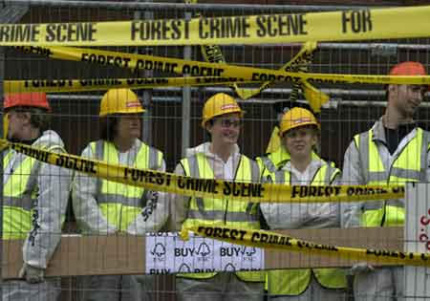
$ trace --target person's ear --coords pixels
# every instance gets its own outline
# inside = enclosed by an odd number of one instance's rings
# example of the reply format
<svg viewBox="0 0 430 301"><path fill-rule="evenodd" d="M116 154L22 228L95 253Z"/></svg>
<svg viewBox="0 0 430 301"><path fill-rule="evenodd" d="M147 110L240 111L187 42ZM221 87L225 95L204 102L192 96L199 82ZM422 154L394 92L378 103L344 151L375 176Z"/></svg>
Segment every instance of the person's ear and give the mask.
<svg viewBox="0 0 430 301"><path fill-rule="evenodd" d="M211 122L207 122L205 126L205 128L211 135L212 133L213 123Z"/></svg>

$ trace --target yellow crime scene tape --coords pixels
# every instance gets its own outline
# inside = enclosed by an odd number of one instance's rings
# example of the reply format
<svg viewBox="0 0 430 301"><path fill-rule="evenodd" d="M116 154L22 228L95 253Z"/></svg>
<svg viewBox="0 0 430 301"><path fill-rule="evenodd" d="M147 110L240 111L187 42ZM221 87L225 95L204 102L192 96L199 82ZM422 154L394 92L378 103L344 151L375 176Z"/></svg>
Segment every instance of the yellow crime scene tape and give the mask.
<svg viewBox="0 0 430 301"><path fill-rule="evenodd" d="M0 24L0 46L30 45L35 46L49 45L64 46L106 46L149 45L153 46L166 45L208 45L282 43L317 41L344 41L428 37L430 33L430 6L407 7L376 9L359 9L331 12L275 14L265 15L222 17L208 18L202 17L189 20L181 19L159 20L144 20L101 22L88 22L33 24Z"/></svg>
<svg viewBox="0 0 430 301"><path fill-rule="evenodd" d="M38 92L79 92L105 90L111 88L125 87L139 89L147 89L168 86L173 86L180 87L188 85L193 86L216 85L232 85L238 95L243 99L249 98L259 93L273 83L266 82L258 88L239 88L236 82L232 82L233 78L222 78L218 79L209 77L205 78L184 78L138 78L120 79L116 78L102 79L70 79L40 80L10 80L4 82L4 88L6 93L28 92L40 91ZM318 113L322 104L326 103L330 99L327 95L318 90L307 82L305 80L302 86L306 97L314 110ZM61 50L49 48L27 47L16 47L24 52L40 54L54 58L65 58L66 56ZM316 43L305 43L302 49L293 59L283 66L280 70L288 70L299 63L302 59L316 48ZM216 61L218 63L223 64L226 62L219 62L219 59L214 59L219 55L217 48L213 47L214 53L218 54L209 54L208 49L205 50L207 58L210 62ZM106 54L105 62L110 62L114 64L119 62L118 56ZM122 58L128 63L121 67L135 68L136 65L127 58ZM98 62L103 63L100 55ZM73 48L69 49L65 49L73 52ZM240 77L237 81L243 81ZM80 58L85 58L82 54ZM175 72L180 74L182 72ZM210 48L211 46L205 47Z"/></svg>
<svg viewBox="0 0 430 301"><path fill-rule="evenodd" d="M285 64L281 69L287 71L297 71L291 67L295 67L307 58L317 47L317 42L307 42L302 45L301 50L297 53L295 57ZM227 63L221 49L220 45L201 45L201 51L204 58L207 62L216 63ZM272 83L270 82L265 82L258 88L240 88L235 82L232 86L236 93L241 99L245 100L250 98L260 93ZM316 105L319 109L323 104L329 100L329 98L326 94L321 95L322 99L318 102L322 103L319 107ZM309 103L313 104L318 101L315 97L315 93L307 93L308 96L314 97L315 98L308 99ZM195 0L185 0L185 3L190 4L195 4L199 1ZM307 85L302 87L305 89L310 89L315 87L309 87L312 85ZM196 16L198 18L202 17L201 13L197 13Z"/></svg>
<svg viewBox="0 0 430 301"><path fill-rule="evenodd" d="M403 198L405 194L404 186L360 186L356 185L346 186L291 186L268 183L254 183L234 182L212 179L200 179L181 176L175 174L150 170L138 169L127 166L110 164L101 161L88 159L73 155L55 153L23 144L14 143L0 138L0 150L5 149L9 147L18 152L43 162L80 172L88 175L134 186L142 187L150 190L161 191L195 197L223 199L231 199L250 202L293 202L297 203L310 202L347 202L392 199Z"/></svg>
<svg viewBox="0 0 430 301"><path fill-rule="evenodd" d="M63 47L31 47L18 47L18 49L28 53L36 53L54 59L58 59L85 62L105 66L115 66L124 68L128 68L137 73L141 70L147 70L188 75L195 77L209 77L208 84L212 84L218 81L214 78L218 78L224 84L238 82L277 82L301 80L302 81L310 81L316 83L342 84L349 83L354 84L358 83L381 84L405 84L430 85L430 76L399 76L375 75L329 74L289 72L279 70L275 70L195 61L172 58L133 54L100 50ZM6 92L45 91L45 87L36 86L32 85L31 79L27 84L31 84L27 87L22 85L17 88L11 89L19 84L12 84L13 80L4 82ZM63 87L51 87L48 91L55 92L70 91ZM187 86L193 83L187 82ZM319 94L318 89L314 92Z"/></svg>
<svg viewBox="0 0 430 301"><path fill-rule="evenodd" d="M310 64L309 57L317 47L317 42L305 42L300 51L288 62L281 68L279 70L295 72L302 71L300 67L305 63ZM329 96L326 94L320 91L306 81L297 81L296 86L297 84L296 91L299 87L303 90L305 97L314 111L319 112L322 105L329 101ZM219 45L202 45L201 48L202 54L206 61L213 63L227 64L221 49ZM240 88L236 83L232 85L233 89L240 98L246 100L260 93L271 85L273 82L264 82L259 88Z"/></svg>
<svg viewBox="0 0 430 301"><path fill-rule="evenodd" d="M5 89L6 93L26 92L34 91L45 92L71 92L103 90L115 87L125 87L143 89L156 88L156 85L146 84L136 84L136 82L157 81L159 86L175 86L179 87L184 85L197 86L210 85L214 84L221 85L231 85L242 99L246 99L254 95L259 93L273 82L265 82L260 88L238 88L236 80L239 82L244 82L241 78L233 77L234 78L208 79L204 81L200 79L195 81L182 78L177 79L161 78L148 78L144 80L130 79L108 79L64 80L65 79L54 80L4 81ZM89 48L86 50L73 48L37 47L17 47L17 49L27 53L34 53L56 59L78 60L79 54L82 61L87 61L103 65L112 65L134 69L139 66L139 61L129 57L124 53L114 53L106 51L91 53ZM329 97L311 85L306 80L302 82L297 80L303 88L304 93L314 111L319 112L321 105L328 101ZM291 60L279 70L288 70L299 63L316 48L317 43L305 43L300 52ZM201 46L205 48L203 52L206 59L211 62L216 62L220 64L226 64L218 46L208 46ZM173 63L169 67L165 67L162 71L174 72L180 74L189 69L181 68L172 69ZM157 66L158 62L153 62L151 67L157 70L161 70ZM148 61L146 55L144 61ZM148 70L146 65L144 70ZM90 51L85 53L82 51Z"/></svg>
<svg viewBox="0 0 430 301"><path fill-rule="evenodd" d="M56 92L74 92L97 91L105 91L112 88L150 89L164 87L202 86L215 85L228 85L233 82L228 79L217 77L160 77L156 78L103 78L81 79L60 79L38 80L8 80L4 81L3 88L5 93L43 92L49 93ZM246 83L252 83L251 81Z"/></svg>
<svg viewBox="0 0 430 301"><path fill-rule="evenodd" d="M430 266L430 253L425 253L405 252L394 250L384 250L344 247L332 245L315 243L298 239L288 236L273 232L260 230L240 229L221 226L217 226L195 225L197 226L183 228L181 232L181 236L184 240L188 240L188 230L202 236L219 240L236 244L262 248L275 249L327 256L351 260L368 261L376 264L385 263L400 265Z"/></svg>

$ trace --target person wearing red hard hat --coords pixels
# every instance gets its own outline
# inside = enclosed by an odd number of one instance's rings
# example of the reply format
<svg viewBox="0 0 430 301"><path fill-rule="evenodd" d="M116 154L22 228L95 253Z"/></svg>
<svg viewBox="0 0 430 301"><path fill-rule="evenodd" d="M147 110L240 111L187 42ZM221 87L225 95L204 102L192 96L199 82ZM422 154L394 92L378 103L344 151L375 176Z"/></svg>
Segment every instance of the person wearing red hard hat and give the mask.
<svg viewBox="0 0 430 301"><path fill-rule="evenodd" d="M22 300L26 299L49 300L55 300L59 297L61 290L60 280L56 278L44 279L44 273L61 237L62 220L65 214L68 199L71 180L71 171L35 160L11 149L6 149L3 154L4 173L3 178L3 240L24 240L23 251L23 265L19 276L25 280L4 281L2 285L2 300ZM21 143L45 150L55 152L64 153L64 143L57 133L49 129L50 113L51 109L45 93L18 93L4 95L4 111L7 115L9 124L8 141Z"/></svg>
<svg viewBox="0 0 430 301"><path fill-rule="evenodd" d="M45 93L34 93L22 93L6 94L4 98L4 111L7 115L7 119L13 118L17 116L16 112L37 111L42 114L34 114L32 117L32 121L33 125L39 126L42 131L47 128L49 121L49 114L45 113L52 111L49 104ZM20 124L19 119L13 119L15 120L8 124L8 131L11 134L8 134L8 138L13 140L16 135L20 136L21 134L17 128ZM17 136L18 141L21 139ZM29 130L28 126L25 130Z"/></svg>
<svg viewBox="0 0 430 301"><path fill-rule="evenodd" d="M430 133L421 128L415 123L414 114L423 100L428 87L421 85L386 85L387 107L384 114L373 126L370 130L356 135L345 153L342 183L346 185L402 185L408 182L421 182L430 180L430 157L428 153ZM403 297L403 268L397 267L374 268L366 262L362 262L353 266L351 270L355 276L354 283L354 290L355 300L389 300ZM405 209L404 198L384 201L348 203L342 204L342 226L347 227L372 227L403 226L405 219ZM395 76L423 76L427 74L424 66L417 62L404 62L394 66L389 74Z"/></svg>

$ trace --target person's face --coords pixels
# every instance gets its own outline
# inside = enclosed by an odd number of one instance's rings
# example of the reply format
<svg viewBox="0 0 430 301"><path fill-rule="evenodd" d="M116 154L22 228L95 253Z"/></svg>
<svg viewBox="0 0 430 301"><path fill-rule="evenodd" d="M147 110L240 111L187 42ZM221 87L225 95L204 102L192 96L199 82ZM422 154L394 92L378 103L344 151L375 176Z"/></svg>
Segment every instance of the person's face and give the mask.
<svg viewBox="0 0 430 301"><path fill-rule="evenodd" d="M206 128L211 135L212 143L219 144L225 144L232 145L237 143L240 131L242 121L238 113L232 113L217 117L213 119L213 124L208 123Z"/></svg>
<svg viewBox="0 0 430 301"><path fill-rule="evenodd" d="M25 128L29 126L30 126L30 124L31 116L29 112L25 112L18 109L16 109L12 108L12 109L8 111L7 115L8 121L8 137L9 139L18 140L24 140L26 139L25 134L26 133Z"/></svg>
<svg viewBox="0 0 430 301"><path fill-rule="evenodd" d="M117 128L117 133L118 137L123 138L139 138L141 133L141 118L140 114L121 114L118 121Z"/></svg>
<svg viewBox="0 0 430 301"><path fill-rule="evenodd" d="M292 158L305 158L311 155L313 148L317 144L317 139L316 130L312 128L306 127L299 127L290 130L285 133L282 140L284 146Z"/></svg>
<svg viewBox="0 0 430 301"><path fill-rule="evenodd" d="M394 106L403 116L408 117L412 117L415 112L421 103L424 97L426 90L425 86L417 85L389 85L390 101L391 101L390 105Z"/></svg>

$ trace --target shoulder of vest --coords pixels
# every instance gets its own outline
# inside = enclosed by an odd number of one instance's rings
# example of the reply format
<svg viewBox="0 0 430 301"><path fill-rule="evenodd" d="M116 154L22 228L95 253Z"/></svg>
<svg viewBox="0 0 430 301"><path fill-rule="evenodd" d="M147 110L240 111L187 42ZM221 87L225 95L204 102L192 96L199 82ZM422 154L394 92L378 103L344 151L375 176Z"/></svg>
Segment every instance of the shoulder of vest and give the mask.
<svg viewBox="0 0 430 301"><path fill-rule="evenodd" d="M52 145L48 147L47 150L49 151L58 150L56 149L63 151L61 152L66 152L65 148L63 147L65 146L57 145Z"/></svg>
<svg viewBox="0 0 430 301"><path fill-rule="evenodd" d="M354 136L353 140L355 143L356 148L359 149L360 140L367 135L371 134L372 130L372 128L367 131L356 134Z"/></svg>
<svg viewBox="0 0 430 301"><path fill-rule="evenodd" d="M190 160L194 158L196 159L195 162L196 163L198 164L199 158L203 159L207 159L206 158L203 153L198 153L191 155L181 159L179 163L182 166L185 176L190 176Z"/></svg>
<svg viewBox="0 0 430 301"><path fill-rule="evenodd" d="M251 167L253 167L253 166L257 168L259 168L259 166L256 161L253 160L245 155L241 154L240 156L240 160L242 163L242 160L248 161L249 162Z"/></svg>
<svg viewBox="0 0 430 301"><path fill-rule="evenodd" d="M430 131L428 131L420 127L417 127L417 130L420 130L422 132L423 136L426 136L427 140L427 152L429 152L430 150Z"/></svg>
<svg viewBox="0 0 430 301"><path fill-rule="evenodd" d="M92 141L87 145L90 146L94 151L95 149L97 144L100 143L105 143L105 141L103 140L95 140L97 141Z"/></svg>
<svg viewBox="0 0 430 301"><path fill-rule="evenodd" d="M184 173L184 176L189 176L188 166L188 162L185 157L184 159L181 159L179 163L177 164L181 166Z"/></svg>
<svg viewBox="0 0 430 301"><path fill-rule="evenodd" d="M141 142L141 146L139 147L143 148L141 147L146 147L150 150L148 151L152 151L156 153L157 153L158 156L161 156L162 159L164 157L164 153L160 150L143 142Z"/></svg>
<svg viewBox="0 0 430 301"><path fill-rule="evenodd" d="M240 154L241 158L245 158L245 159L253 161L252 159L251 159L247 156L243 154Z"/></svg>
<svg viewBox="0 0 430 301"><path fill-rule="evenodd" d="M332 174L330 176L330 185L335 179L335 178L341 175L341 170L338 168L334 168Z"/></svg>
<svg viewBox="0 0 430 301"><path fill-rule="evenodd" d="M47 145L43 145L43 144L41 145L37 145L34 147L38 148L48 151L52 151L57 149L61 150L65 152L65 150L64 146L63 146L59 144Z"/></svg>

